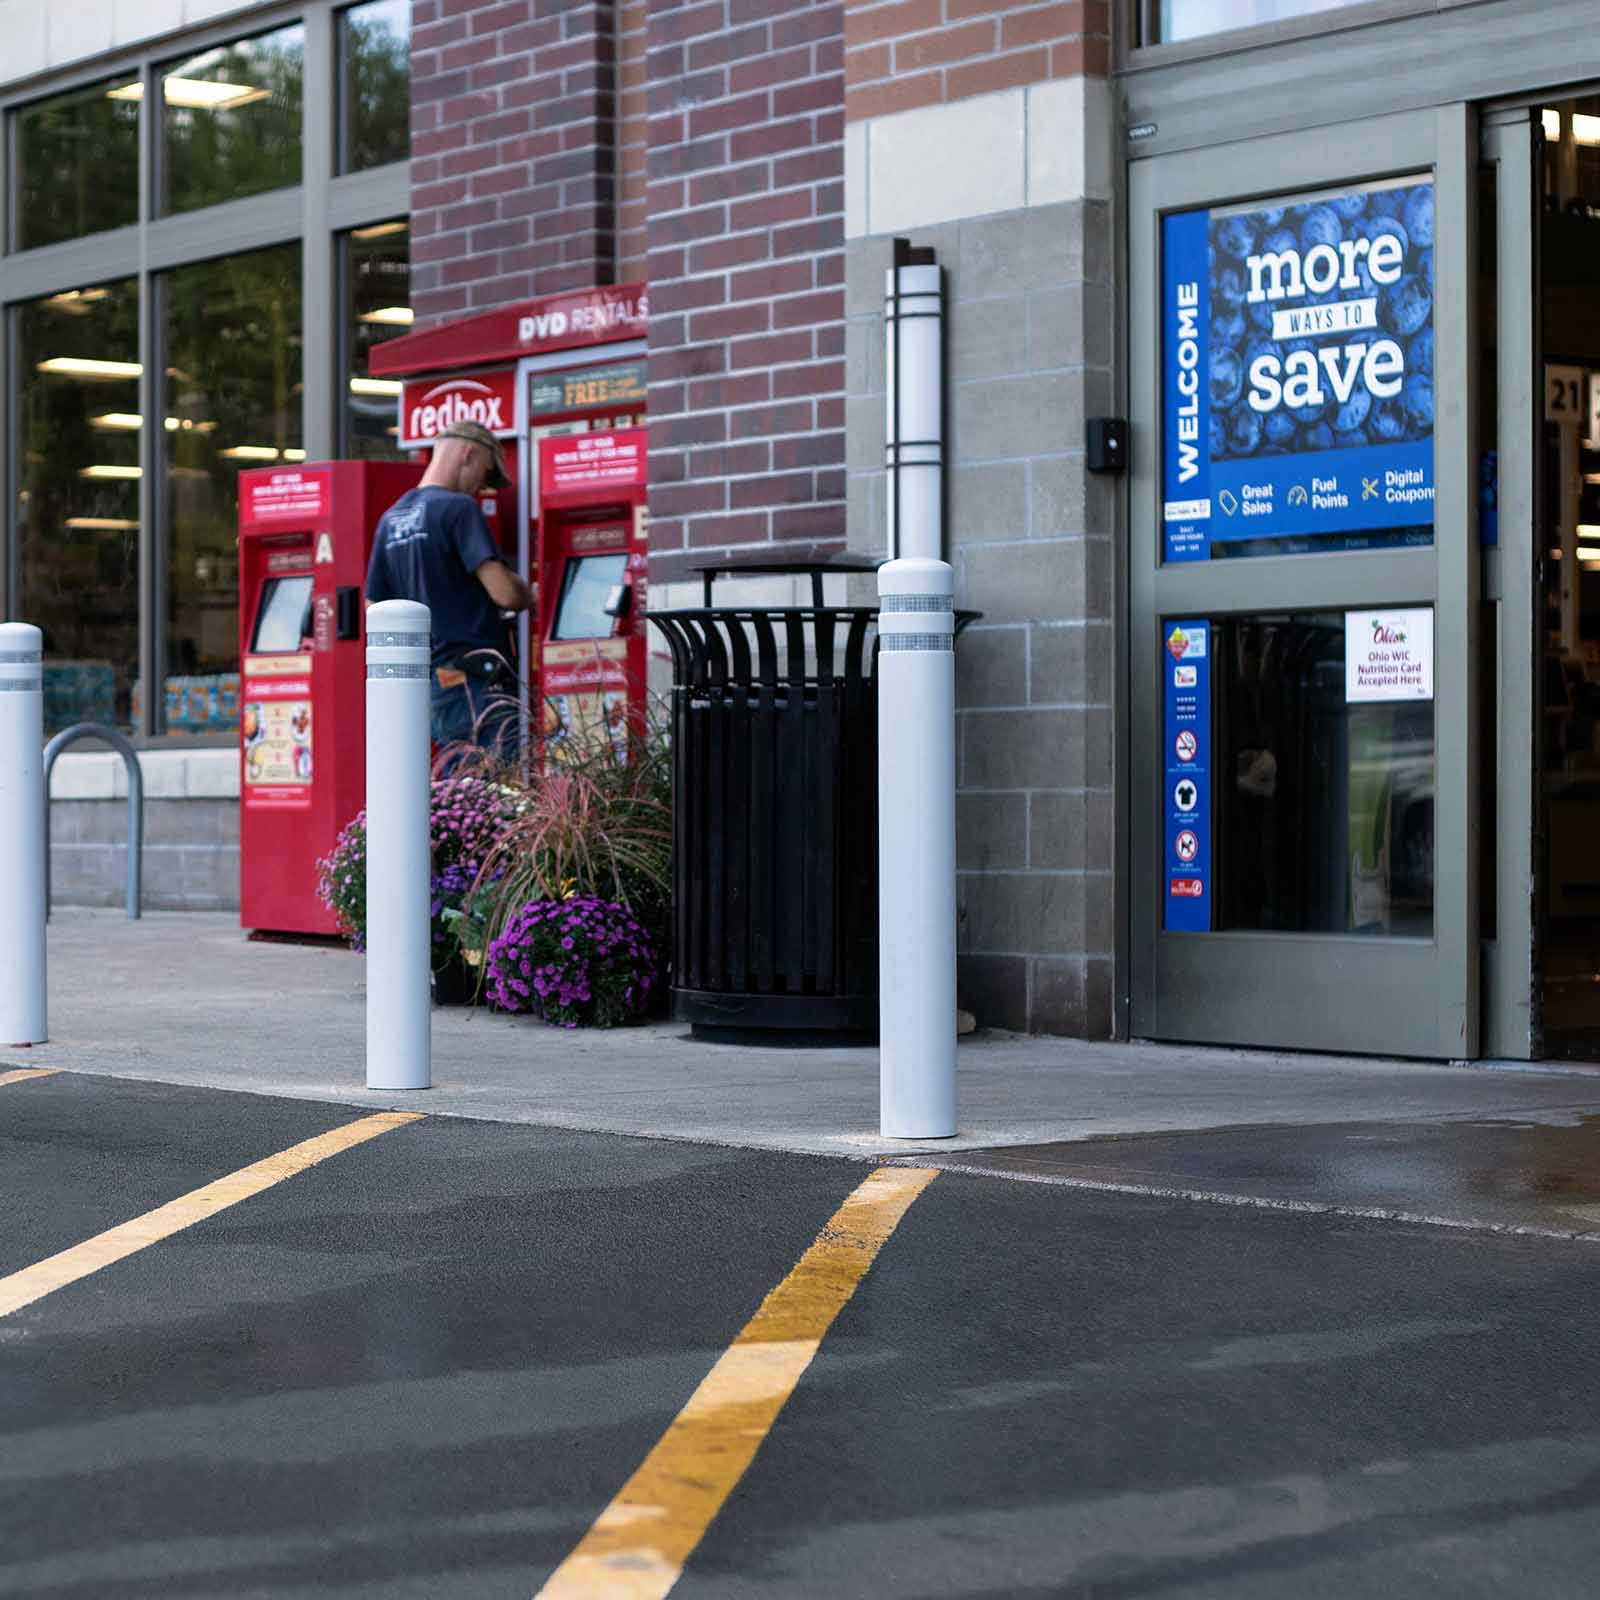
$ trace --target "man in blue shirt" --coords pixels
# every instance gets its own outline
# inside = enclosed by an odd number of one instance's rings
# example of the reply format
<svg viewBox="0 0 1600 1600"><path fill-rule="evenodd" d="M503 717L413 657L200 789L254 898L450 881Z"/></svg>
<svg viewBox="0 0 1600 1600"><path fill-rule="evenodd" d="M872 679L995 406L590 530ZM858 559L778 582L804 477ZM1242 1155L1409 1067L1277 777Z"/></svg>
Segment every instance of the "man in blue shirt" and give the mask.
<svg viewBox="0 0 1600 1600"><path fill-rule="evenodd" d="M420 484L403 495L379 520L366 585L367 600L410 599L430 606L432 641L432 737L436 743L470 740L506 755L515 746L517 730L516 679L504 655L505 629L500 612L525 610L533 604L530 586L506 565L479 506L478 493L507 484L500 444L486 426L459 420L442 431Z"/></svg>

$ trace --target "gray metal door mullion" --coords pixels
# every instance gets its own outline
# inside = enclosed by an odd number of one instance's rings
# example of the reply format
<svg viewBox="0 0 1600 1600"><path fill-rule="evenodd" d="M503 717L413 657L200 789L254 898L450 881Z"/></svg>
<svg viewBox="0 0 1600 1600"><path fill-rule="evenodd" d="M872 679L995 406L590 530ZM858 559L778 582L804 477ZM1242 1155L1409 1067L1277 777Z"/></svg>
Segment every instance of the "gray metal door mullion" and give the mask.
<svg viewBox="0 0 1600 1600"><path fill-rule="evenodd" d="M1538 367L1536 112L1497 114L1484 139L1485 156L1496 164L1496 362L1497 368L1498 544L1486 565L1498 584L1498 752L1496 791L1496 921L1493 937L1484 941L1484 1051L1499 1058L1530 1059L1539 1049L1535 995L1536 878L1533 850L1537 811L1538 759L1536 739L1538 562L1535 485L1542 414Z"/></svg>

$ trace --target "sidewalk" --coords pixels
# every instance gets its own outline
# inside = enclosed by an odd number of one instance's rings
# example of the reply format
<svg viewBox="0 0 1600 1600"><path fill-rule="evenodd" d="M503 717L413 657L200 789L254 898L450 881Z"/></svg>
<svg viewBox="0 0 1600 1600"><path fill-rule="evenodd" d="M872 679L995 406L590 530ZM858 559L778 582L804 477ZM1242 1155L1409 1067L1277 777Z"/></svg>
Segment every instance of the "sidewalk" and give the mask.
<svg viewBox="0 0 1600 1600"><path fill-rule="evenodd" d="M50 1043L30 1050L0 1050L2 1062L357 1105L807 1153L867 1157L916 1149L877 1136L877 1052L863 1048L786 1049L702 1044L681 1025L573 1033L476 1009L434 1011L432 1091L369 1093L364 1086L364 961L348 951L246 941L232 916L159 912L130 923L118 912L61 909L50 926ZM979 1032L959 1047L959 1138L929 1145L940 1153L1126 1134L1247 1126L1507 1119L1562 1128L1600 1110L1600 1075L1590 1069L1489 1068L1137 1044L1102 1045Z"/></svg>

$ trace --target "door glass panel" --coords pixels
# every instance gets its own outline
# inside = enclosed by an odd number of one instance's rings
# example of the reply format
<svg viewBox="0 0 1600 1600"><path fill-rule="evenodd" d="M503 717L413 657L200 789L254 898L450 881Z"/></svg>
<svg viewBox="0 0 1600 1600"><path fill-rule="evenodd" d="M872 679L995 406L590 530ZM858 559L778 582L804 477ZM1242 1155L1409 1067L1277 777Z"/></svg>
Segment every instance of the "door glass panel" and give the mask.
<svg viewBox="0 0 1600 1600"><path fill-rule="evenodd" d="M1211 674L1215 739L1215 926L1219 929L1428 937L1433 925L1434 706L1432 699L1431 612L1344 612L1227 618L1213 625ZM1425 681L1361 682L1347 669L1347 639L1358 639L1362 656L1385 660L1419 642L1421 617L1428 618ZM1409 631L1410 639L1368 650L1373 636L1386 641ZM1374 690L1407 698L1362 699Z"/></svg>
<svg viewBox="0 0 1600 1600"><path fill-rule="evenodd" d="M1433 539L1433 183L1424 175L1284 197L1271 203L1173 213L1163 220L1163 559L1168 562L1430 545Z"/></svg>

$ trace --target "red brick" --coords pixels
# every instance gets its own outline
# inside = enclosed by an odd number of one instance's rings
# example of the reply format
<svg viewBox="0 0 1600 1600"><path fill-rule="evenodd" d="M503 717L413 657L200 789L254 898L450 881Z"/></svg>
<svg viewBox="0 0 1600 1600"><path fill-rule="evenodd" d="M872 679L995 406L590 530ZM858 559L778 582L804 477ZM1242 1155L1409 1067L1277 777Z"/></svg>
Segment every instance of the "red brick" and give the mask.
<svg viewBox="0 0 1600 1600"><path fill-rule="evenodd" d="M898 40L894 44L895 72L909 72L968 60L991 53L995 49L996 29L992 21L984 20Z"/></svg>
<svg viewBox="0 0 1600 1600"><path fill-rule="evenodd" d="M916 31L937 27L944 21L940 0L900 0L896 3L867 6L854 4L847 7L844 16L844 36L848 48L881 40L899 38Z"/></svg>
<svg viewBox="0 0 1600 1600"><path fill-rule="evenodd" d="M763 514L749 512L736 515L696 518L688 525L688 541L691 546L701 548L767 542L768 518Z"/></svg>
<svg viewBox="0 0 1600 1600"><path fill-rule="evenodd" d="M749 26L717 33L694 41L688 46L688 67L691 71L767 54L771 48L767 25L763 22Z"/></svg>
<svg viewBox="0 0 1600 1600"><path fill-rule="evenodd" d="M836 399L818 399L816 407L816 425L818 429L843 429L845 422L845 406L842 396Z"/></svg>
<svg viewBox="0 0 1600 1600"><path fill-rule="evenodd" d="M841 320L844 314L844 296L840 290L828 290L823 292L780 299L773 303L772 325L774 330L799 327L810 327Z"/></svg>
<svg viewBox="0 0 1600 1600"><path fill-rule="evenodd" d="M764 124L771 114L771 97L765 91L731 99L725 99L713 105L699 107L691 112L689 119L689 133L691 137L699 137Z"/></svg>
<svg viewBox="0 0 1600 1600"><path fill-rule="evenodd" d="M659 348L656 342L653 326L649 357L651 381L708 376L726 369L726 351L724 346L692 346L677 348Z"/></svg>
<svg viewBox="0 0 1600 1600"><path fill-rule="evenodd" d="M489 226L472 230L469 239L469 248L474 254L511 249L528 243L531 235L531 224L528 218L496 223Z"/></svg>
<svg viewBox="0 0 1600 1600"><path fill-rule="evenodd" d="M652 417L650 428L652 454L656 448L721 442L727 435L727 415L718 411L671 417Z"/></svg>
<svg viewBox="0 0 1600 1600"><path fill-rule="evenodd" d="M817 141L812 121L806 118L796 118L784 122L772 123L732 134L729 140L729 159L732 163L776 155L812 146Z"/></svg>
<svg viewBox="0 0 1600 1600"><path fill-rule="evenodd" d="M949 70L946 77L946 99L953 101L1042 81L1050 76L1049 51L1040 47Z"/></svg>
<svg viewBox="0 0 1600 1600"><path fill-rule="evenodd" d="M768 331L770 324L770 312L767 303L758 301L704 311L692 317L690 324L690 338L696 341L738 338Z"/></svg>
<svg viewBox="0 0 1600 1600"><path fill-rule="evenodd" d="M1031 9L1011 12L1002 19L1000 49L1007 50L1055 41L1083 31L1083 6L1076 0L1059 0L1059 2Z"/></svg>
<svg viewBox="0 0 1600 1600"><path fill-rule="evenodd" d="M844 534L844 508L842 504L791 508L777 511L772 518L773 539L786 542L804 540L816 541L820 550L825 549L831 536L842 549Z"/></svg>
<svg viewBox="0 0 1600 1600"><path fill-rule="evenodd" d="M842 77L837 74L829 74L775 91L772 102L774 118L840 107L843 103L844 85Z"/></svg>
<svg viewBox="0 0 1600 1600"><path fill-rule="evenodd" d="M693 451L689 457L689 473L695 477L731 477L767 471L773 458L773 447L765 441L754 441ZM651 471L654 475L654 455L652 451ZM654 408L654 389L650 394Z"/></svg>
<svg viewBox="0 0 1600 1600"><path fill-rule="evenodd" d="M688 406L690 410L713 409L726 409L763 403L772 398L771 376L764 370L727 377L717 377L699 380L689 385Z"/></svg>
<svg viewBox="0 0 1600 1600"><path fill-rule="evenodd" d="M796 185L829 181L842 175L843 165L841 152L834 149L817 149L800 154L783 158L774 163L772 186L776 189Z"/></svg>
<svg viewBox="0 0 1600 1600"><path fill-rule="evenodd" d="M848 50L845 55L846 82L853 86L888 76L890 72L890 48L887 42L858 49Z"/></svg>
<svg viewBox="0 0 1600 1600"><path fill-rule="evenodd" d="M778 86L806 79L812 74L811 52L807 47L763 56L756 60L737 64L729 72L729 92L737 93Z"/></svg>
<svg viewBox="0 0 1600 1600"><path fill-rule="evenodd" d="M914 77L888 79L881 83L847 90L845 104L847 121L857 122L938 103L944 98L943 75L937 72L930 72Z"/></svg>
<svg viewBox="0 0 1600 1600"><path fill-rule="evenodd" d="M440 52L439 66L446 71L479 65L496 57L498 48L493 37L468 40L447 47Z"/></svg>
<svg viewBox="0 0 1600 1600"><path fill-rule="evenodd" d="M843 364L836 361L826 361L807 365L780 368L773 373L772 396L779 399L804 396L835 395L843 391L845 380Z"/></svg>
<svg viewBox="0 0 1600 1600"><path fill-rule="evenodd" d="M527 0L510 0L508 4L483 7L474 11L471 20L472 32L477 35L490 34L529 22L532 9Z"/></svg>
<svg viewBox="0 0 1600 1600"><path fill-rule="evenodd" d="M737 300L772 296L809 290L814 283L814 265L808 258L774 263L732 275L729 285L730 299Z"/></svg>
<svg viewBox="0 0 1600 1600"><path fill-rule="evenodd" d="M730 510L779 505L791 506L810 502L814 495L814 478L808 471L737 480L730 485L727 504Z"/></svg>
<svg viewBox="0 0 1600 1600"><path fill-rule="evenodd" d="M675 516L725 510L729 504L726 485L720 480L686 482L676 486L652 486L650 496L652 515Z"/></svg>
<svg viewBox="0 0 1600 1600"><path fill-rule="evenodd" d="M802 220L814 215L814 194L811 190L800 188L762 196L736 204L729 209L729 229L733 232Z"/></svg>
<svg viewBox="0 0 1600 1600"><path fill-rule="evenodd" d="M688 253L688 267L690 272L718 271L768 259L772 252L769 236L763 232L755 232L732 238L715 240L693 247Z"/></svg>
<svg viewBox="0 0 1600 1600"><path fill-rule="evenodd" d="M736 342L728 347L728 365L734 369L770 366L779 363L808 361L814 355L810 332L791 332L782 334L754 337Z"/></svg>
<svg viewBox="0 0 1600 1600"><path fill-rule="evenodd" d="M770 169L765 165L755 163L703 174L689 181L689 203L696 205L727 199L744 197L769 191L771 178Z"/></svg>
<svg viewBox="0 0 1600 1600"><path fill-rule="evenodd" d="M666 246L690 243L697 240L726 235L727 229L727 209L721 206L714 206L692 211L681 211L673 214L652 216L650 226L651 244Z"/></svg>
<svg viewBox="0 0 1600 1600"><path fill-rule="evenodd" d="M772 236L772 254L777 257L793 254L812 254L843 248L843 218L836 215L775 230Z"/></svg>
<svg viewBox="0 0 1600 1600"><path fill-rule="evenodd" d="M831 433L789 437L773 442L771 454L773 467L778 469L811 466L832 466L842 464L846 458L845 441L843 435ZM806 369L784 369L798 371Z"/></svg>
<svg viewBox="0 0 1600 1600"><path fill-rule="evenodd" d="M774 49L782 49L796 45L821 42L841 36L842 24L840 9L836 6L820 6L774 22L771 30Z"/></svg>

